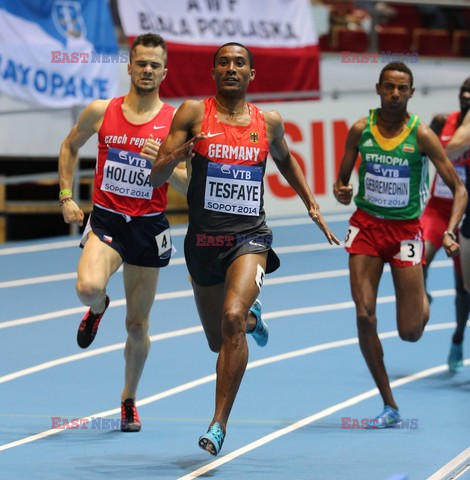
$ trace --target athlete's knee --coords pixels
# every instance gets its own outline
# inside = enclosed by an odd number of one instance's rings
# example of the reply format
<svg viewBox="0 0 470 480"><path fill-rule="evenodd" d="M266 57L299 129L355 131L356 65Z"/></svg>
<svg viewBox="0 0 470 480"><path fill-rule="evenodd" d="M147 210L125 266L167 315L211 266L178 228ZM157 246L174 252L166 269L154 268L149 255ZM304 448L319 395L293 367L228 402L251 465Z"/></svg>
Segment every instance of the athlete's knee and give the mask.
<svg viewBox="0 0 470 480"><path fill-rule="evenodd" d="M416 342L421 338L423 331L422 325L418 327L414 328L404 327L398 329L398 332L401 339L408 342Z"/></svg>
<svg viewBox="0 0 470 480"><path fill-rule="evenodd" d="M128 317L126 321L126 329L129 337L135 340L140 340L148 336L149 325L147 317L141 318L130 318Z"/></svg>
<svg viewBox="0 0 470 480"><path fill-rule="evenodd" d="M88 281L77 280L76 287L76 291L78 296L83 303L87 305L94 305L104 293L103 289L98 285Z"/></svg>
<svg viewBox="0 0 470 480"><path fill-rule="evenodd" d="M238 342L242 338L245 336L245 329L246 313L239 308L235 307L224 312L222 323L222 334L224 339L228 338L232 341Z"/></svg>
<svg viewBox="0 0 470 480"><path fill-rule="evenodd" d="M367 333L371 331L375 331L377 323L376 318L375 312L371 311L364 310L357 313L357 328L360 333Z"/></svg>

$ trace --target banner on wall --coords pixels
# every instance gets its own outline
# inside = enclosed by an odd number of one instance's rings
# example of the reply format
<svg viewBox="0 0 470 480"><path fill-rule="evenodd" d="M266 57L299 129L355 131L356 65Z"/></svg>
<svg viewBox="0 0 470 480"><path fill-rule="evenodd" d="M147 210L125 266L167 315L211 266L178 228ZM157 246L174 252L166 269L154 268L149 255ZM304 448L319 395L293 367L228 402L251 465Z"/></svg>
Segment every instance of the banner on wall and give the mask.
<svg viewBox="0 0 470 480"><path fill-rule="evenodd" d="M148 33L159 33L168 44L168 75L160 89L162 96L168 98L180 98L208 96L214 93L214 86L210 71L213 64L213 54L218 47L227 42L236 42L246 45L253 52L256 77L249 87L249 93L259 93L319 90L319 55L317 38L314 27L311 8L309 0L175 0L159 3L157 9L154 0L118 0L120 19L130 44L137 35Z"/></svg>
<svg viewBox="0 0 470 480"><path fill-rule="evenodd" d="M117 93L120 57L112 20L106 0L0 0L0 91L8 95L49 107L67 107L87 104L94 99L111 97Z"/></svg>

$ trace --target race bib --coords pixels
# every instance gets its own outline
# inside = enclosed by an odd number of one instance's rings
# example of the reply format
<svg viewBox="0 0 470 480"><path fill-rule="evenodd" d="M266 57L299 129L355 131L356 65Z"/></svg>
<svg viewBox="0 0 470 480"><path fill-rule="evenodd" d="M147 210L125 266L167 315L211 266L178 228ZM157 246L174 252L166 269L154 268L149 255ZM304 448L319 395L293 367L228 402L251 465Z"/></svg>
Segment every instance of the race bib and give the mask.
<svg viewBox="0 0 470 480"><path fill-rule="evenodd" d="M433 196L446 199L452 199L453 197L452 191L449 188L444 182L442 178L439 174L436 174L436 179L434 191ZM459 165L454 165L454 167L464 184L466 184L466 170L465 166Z"/></svg>
<svg viewBox="0 0 470 480"><path fill-rule="evenodd" d="M149 177L151 169L151 163L146 159L135 153L115 148L109 148L107 157L104 165L103 178L101 186L101 190L119 195L128 197L150 199L152 198L153 188L150 183Z"/></svg>
<svg viewBox="0 0 470 480"><path fill-rule="evenodd" d="M167 254L166 257L167 256L171 253L172 247L172 242L171 238L170 229L168 228L155 237L156 242L158 247L158 255L161 257Z"/></svg>
<svg viewBox="0 0 470 480"><path fill-rule="evenodd" d="M416 264L421 263L422 259L422 241L414 240L406 240L401 242L400 247L400 261L410 261Z"/></svg>
<svg viewBox="0 0 470 480"><path fill-rule="evenodd" d="M348 248L351 247L352 244L355 238L359 232L360 230L359 228L349 224L344 241L344 246Z"/></svg>
<svg viewBox="0 0 470 480"><path fill-rule="evenodd" d="M405 207L409 204L410 170L408 166L391 165L387 165L370 162L366 163L365 188L365 199L377 206L388 208Z"/></svg>
<svg viewBox="0 0 470 480"><path fill-rule="evenodd" d="M209 162L206 181L204 206L206 210L216 211L241 215L254 216L259 216L259 212L261 199L261 189L263 173L263 168L259 166L245 166L229 164L222 164Z"/></svg>

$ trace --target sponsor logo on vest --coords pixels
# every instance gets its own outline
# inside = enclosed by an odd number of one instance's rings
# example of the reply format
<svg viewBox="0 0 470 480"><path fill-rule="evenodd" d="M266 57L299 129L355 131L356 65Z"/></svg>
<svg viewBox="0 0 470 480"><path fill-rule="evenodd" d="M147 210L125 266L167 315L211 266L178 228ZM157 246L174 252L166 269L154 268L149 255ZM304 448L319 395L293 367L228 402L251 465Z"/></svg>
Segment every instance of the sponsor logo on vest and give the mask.
<svg viewBox="0 0 470 480"><path fill-rule="evenodd" d="M383 154L367 153L365 156L365 162L372 162L390 165L409 166L408 159L401 158Z"/></svg>

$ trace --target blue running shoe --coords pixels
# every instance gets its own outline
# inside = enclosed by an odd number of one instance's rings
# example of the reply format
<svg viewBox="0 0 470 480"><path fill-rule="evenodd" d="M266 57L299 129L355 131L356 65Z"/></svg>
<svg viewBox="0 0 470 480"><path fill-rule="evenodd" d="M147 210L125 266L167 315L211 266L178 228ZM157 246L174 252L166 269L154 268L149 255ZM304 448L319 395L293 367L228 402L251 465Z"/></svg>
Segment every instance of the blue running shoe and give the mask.
<svg viewBox="0 0 470 480"><path fill-rule="evenodd" d="M448 358L448 363L449 371L454 372L460 372L463 368L463 351L462 344L459 345L452 342L450 352Z"/></svg>
<svg viewBox="0 0 470 480"><path fill-rule="evenodd" d="M208 451L211 455L217 456L221 449L224 441L225 435L222 430L221 424L219 422L215 422L214 424L210 426L206 434L200 437L198 443L200 447L204 450Z"/></svg>
<svg viewBox="0 0 470 480"><path fill-rule="evenodd" d="M397 426L400 424L401 420L398 410L395 409L387 405L385 405L384 409L376 418L369 421L369 426L366 428L373 429L378 429L389 428Z"/></svg>
<svg viewBox="0 0 470 480"><path fill-rule="evenodd" d="M258 346L264 347L268 343L269 333L268 327L265 322L261 318L261 312L262 306L261 302L257 298L249 311L254 315L256 319L256 323L253 331L249 332L253 337Z"/></svg>

